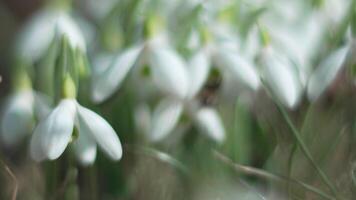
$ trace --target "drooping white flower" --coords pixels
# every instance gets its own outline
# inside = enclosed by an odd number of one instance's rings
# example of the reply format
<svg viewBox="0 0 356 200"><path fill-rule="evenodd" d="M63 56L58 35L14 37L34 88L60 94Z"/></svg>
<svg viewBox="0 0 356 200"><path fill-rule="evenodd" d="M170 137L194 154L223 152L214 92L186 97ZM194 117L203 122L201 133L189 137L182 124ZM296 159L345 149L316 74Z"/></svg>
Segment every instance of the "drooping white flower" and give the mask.
<svg viewBox="0 0 356 200"><path fill-rule="evenodd" d="M342 65L346 57L346 56L348 49L344 47L341 48L333 52L323 61L320 64L316 69L311 75L308 82L307 93L309 100L312 101L316 100L326 89L332 82L335 78L342 67L344 65Z"/></svg>
<svg viewBox="0 0 356 200"><path fill-rule="evenodd" d="M225 31L219 31L217 34L216 31L208 32L205 30L204 34L207 34L207 39L206 44L202 46L199 50L194 53L193 58L191 62L198 62L196 63L191 63L188 67L189 72L192 73L190 69L196 65L200 65L200 68L196 68L203 71L200 72L203 73L198 81L205 83L207 77L206 70L210 70L211 66L216 66L218 70L223 72L223 75L227 73L233 75L239 84L240 83L255 91L259 88L260 84L259 76L255 67L249 57L242 53L244 51L240 51L237 45L239 40L229 31L224 29ZM224 32L224 34L220 33Z"/></svg>
<svg viewBox="0 0 356 200"><path fill-rule="evenodd" d="M37 60L46 53L55 37L57 36L66 35L72 48L78 48L85 53L86 50L85 39L79 28L71 17L66 13L62 11L47 9L49 10L44 10L34 15L26 25L20 34L18 41L16 45L16 50L20 57L28 61L33 62Z"/></svg>
<svg viewBox="0 0 356 200"><path fill-rule="evenodd" d="M157 37L146 42L132 47L125 50L120 54L117 57L103 73L98 73L93 79L92 88L93 96L93 100L98 103L103 101L115 92L120 86L122 82L130 71L135 65L137 62L137 67L149 66L152 73L152 78L157 87L166 93L176 96L178 98L186 98L188 87L186 65L183 59L165 40L157 36Z"/></svg>
<svg viewBox="0 0 356 200"><path fill-rule="evenodd" d="M38 161L47 159L52 160L57 159L65 150L67 146L71 141L74 128L75 126L77 128L79 136L77 140L73 142L76 154L80 162L85 165L91 164L95 161L96 153L96 144L113 160L119 160L122 156L122 149L120 141L116 133L113 129L101 116L90 110L81 106L73 99L63 99L60 102L43 121L41 121L35 129L31 141L30 148L32 158Z"/></svg>
<svg viewBox="0 0 356 200"><path fill-rule="evenodd" d="M46 100L44 96L31 90L23 90L15 93L9 97L3 107L3 113L1 119L1 132L0 137L3 144L8 147L12 147L20 142L27 134L32 132L33 127L35 118L42 119L47 113L49 108L49 104Z"/></svg>
<svg viewBox="0 0 356 200"><path fill-rule="evenodd" d="M302 92L301 82L292 62L286 58L277 55L271 47L267 47L263 53L261 60L262 69L261 70L261 75L269 88L270 88L272 93L285 105L290 108L294 108L298 103L300 99Z"/></svg>
<svg viewBox="0 0 356 200"><path fill-rule="evenodd" d="M16 144L24 137L31 132L33 124L33 107L34 99L33 95L30 91L21 92L13 95L8 99L8 101L5 105L3 115L1 121L1 142L7 146L12 146Z"/></svg>

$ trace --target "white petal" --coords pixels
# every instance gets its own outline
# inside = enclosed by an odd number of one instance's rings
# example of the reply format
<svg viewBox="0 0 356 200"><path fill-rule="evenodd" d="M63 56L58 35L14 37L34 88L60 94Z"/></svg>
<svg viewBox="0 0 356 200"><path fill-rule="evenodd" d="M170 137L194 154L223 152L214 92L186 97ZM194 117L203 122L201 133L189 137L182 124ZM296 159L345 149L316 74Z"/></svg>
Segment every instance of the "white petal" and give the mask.
<svg viewBox="0 0 356 200"><path fill-rule="evenodd" d="M35 129L32 137L30 146L31 150L31 155L34 159L39 161L47 158L51 160L58 158L64 151L68 144L70 140L72 135L76 110L76 104L75 100L69 99L61 100L57 107L51 112L45 120L41 121Z"/></svg>
<svg viewBox="0 0 356 200"><path fill-rule="evenodd" d="M107 98L115 92L115 91L120 85L130 70L134 65L141 51L142 47L140 46L136 46L125 51L116 58L113 62L109 68L93 79L93 100L96 102L101 102Z"/></svg>
<svg viewBox="0 0 356 200"><path fill-rule="evenodd" d="M257 90L260 84L260 82L259 77L253 65L247 60L241 56L239 56L238 52L225 50L221 48L216 53L215 57L214 57L216 64L224 70L228 70L230 73L234 74L239 81L245 84L254 90Z"/></svg>
<svg viewBox="0 0 356 200"><path fill-rule="evenodd" d="M290 108L292 108L296 106L300 98L301 94L301 84L298 77L296 70L293 69L293 64L288 60L284 58L279 57L271 52L265 52L267 53L263 59L262 63L263 67L262 72L263 72L263 76L268 86L276 96L282 103Z"/></svg>
<svg viewBox="0 0 356 200"><path fill-rule="evenodd" d="M346 48L342 48L338 50L329 55L317 68L312 74L309 79L308 84L307 92L309 100L313 101L317 99L325 90L332 82L335 78L342 66L342 64L346 56L347 50Z"/></svg>
<svg viewBox="0 0 356 200"><path fill-rule="evenodd" d="M113 160L117 160L121 159L122 155L122 148L121 143L116 133L109 123L99 115L92 111L79 105L78 106L78 118L80 129L87 134L90 134L94 140L98 143L100 148Z"/></svg>
<svg viewBox="0 0 356 200"><path fill-rule="evenodd" d="M84 53L86 50L86 46L85 39L80 29L75 22L71 17L64 13L61 13L58 18L57 21L57 33L65 35L68 37L70 45L74 48L80 48Z"/></svg>
<svg viewBox="0 0 356 200"><path fill-rule="evenodd" d="M188 73L190 80L189 92L188 97L192 98L193 97L198 93L204 84L208 77L210 69L210 61L207 56L208 56L207 53L204 49L199 51L199 52L195 54L189 63Z"/></svg>
<svg viewBox="0 0 356 200"><path fill-rule="evenodd" d="M183 110L183 106L181 102L174 99L163 99L156 108L153 113L152 119L152 123L151 132L149 136L152 141L158 141L162 139L172 132L172 131L178 122L180 117Z"/></svg>
<svg viewBox="0 0 356 200"><path fill-rule="evenodd" d="M33 118L33 95L32 91L25 91L27 92L22 92L14 95L8 99L8 101L5 105L4 112L1 121L1 139L4 145L8 146L12 146L16 144L28 133L32 132Z"/></svg>
<svg viewBox="0 0 356 200"><path fill-rule="evenodd" d="M95 160L96 156L97 149L95 141L92 137L90 133L86 132L86 130L81 128L80 123L78 127L79 132L79 136L77 140L73 143L74 145L75 152L78 160L81 164L85 166L93 164Z"/></svg>
<svg viewBox="0 0 356 200"><path fill-rule="evenodd" d="M201 108L197 113L195 118L198 126L203 132L216 141L220 143L224 141L225 137L225 132L222 121L221 120L218 113L213 109L211 108Z"/></svg>
<svg viewBox="0 0 356 200"><path fill-rule="evenodd" d="M58 13L46 10L47 11L42 11L38 13L33 17L30 20L22 31L19 37L18 42L16 46L16 49L20 56L29 61L34 61L38 59L43 55L48 48L51 42L54 37L54 30L56 17L58 16Z"/></svg>
<svg viewBox="0 0 356 200"><path fill-rule="evenodd" d="M153 74L153 79L157 86L166 92L173 94L180 98L185 98L188 92L188 77L184 62L182 58L173 50L163 46L157 45L152 47L150 52L149 59L149 64L152 70Z"/></svg>

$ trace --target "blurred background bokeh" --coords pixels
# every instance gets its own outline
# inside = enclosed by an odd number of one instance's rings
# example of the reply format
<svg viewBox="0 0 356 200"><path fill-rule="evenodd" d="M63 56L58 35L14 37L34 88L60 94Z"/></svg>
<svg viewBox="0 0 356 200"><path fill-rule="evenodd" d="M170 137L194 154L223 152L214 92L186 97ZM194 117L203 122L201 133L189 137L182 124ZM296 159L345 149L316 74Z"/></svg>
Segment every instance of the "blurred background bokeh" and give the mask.
<svg viewBox="0 0 356 200"><path fill-rule="evenodd" d="M37 162L30 157L29 143L33 129L40 122L37 118L25 137L15 145L0 144L0 199L48 200L53 199L112 200L116 199L159 200L198 200L321 199L354 199L356 195L356 134L355 130L356 108L355 67L356 43L353 25L356 14L355 1L341 0L240 0L232 1L194 0L74 0L70 3L66 0L0 0L0 90L1 116L5 112L8 99L14 92L16 66L20 58L17 48L21 37L27 37L25 29L39 12L64 4L71 4L69 14L79 27L85 40L87 64L89 74L80 80L77 99L80 104L96 112L110 124L119 136L124 154L120 161L112 161L99 149L94 165L83 166L73 158L73 151L71 143L62 156L56 160ZM99 77L125 50L137 44L149 44L147 35L153 34L157 25L163 26L170 45L189 67L195 54L206 47L211 64L204 82L194 98L185 98L183 110L174 126L168 135L158 140L151 138L150 126L162 99L176 97L158 86L151 80L155 72L149 61L133 69L108 97L98 103L92 93L95 77ZM55 100L51 86L55 76L49 77L43 72L47 66L46 57L50 56L48 47L41 56L30 62L28 66L33 89ZM35 46L47 37L46 27L38 26L37 35L32 42ZM167 114L158 119L158 129L169 126L171 114ZM210 108L218 113L219 119L199 112L201 108ZM239 65L246 66L238 60L246 59L254 70L245 72ZM160 16L164 23L150 22L151 17ZM238 76L234 76L234 66L230 72L223 70L235 64ZM172 69L173 77L178 77L179 72ZM237 61L227 55L238 55ZM284 61L280 63L273 56L280 57ZM177 78L173 84L183 84ZM104 75L110 80L117 76ZM191 118L200 113L202 117ZM167 58L168 66L172 62Z"/></svg>

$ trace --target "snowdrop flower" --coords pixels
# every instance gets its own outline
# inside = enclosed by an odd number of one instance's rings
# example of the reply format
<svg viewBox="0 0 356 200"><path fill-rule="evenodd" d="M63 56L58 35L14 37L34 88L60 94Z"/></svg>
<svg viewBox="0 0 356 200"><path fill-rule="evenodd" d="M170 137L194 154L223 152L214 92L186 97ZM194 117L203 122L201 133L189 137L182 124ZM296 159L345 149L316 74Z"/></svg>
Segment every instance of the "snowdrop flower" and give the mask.
<svg viewBox="0 0 356 200"><path fill-rule="evenodd" d="M156 142L166 138L171 133L177 125L183 113L186 113L203 133L219 143L223 142L225 135L223 124L216 110L209 107L202 107L198 106L194 98L202 87L208 75L208 66L209 64L205 58L205 54L202 52L192 57L188 65L189 85L188 96L184 99L179 99L171 97L167 97L161 100L152 112L152 115L148 114L150 111L146 108L142 108L138 111L141 116L136 116L136 119L140 120L139 123L143 123L145 128L150 130L147 131L148 137L151 141Z"/></svg>
<svg viewBox="0 0 356 200"><path fill-rule="evenodd" d="M43 119L47 114L49 110L49 102L45 96L37 92L30 90L26 90L24 91L20 91L15 93L10 96L5 104L1 120L1 135L0 133L2 143L6 146L11 147L17 144L29 133L31 133L34 123L34 119Z"/></svg>
<svg viewBox="0 0 356 200"><path fill-rule="evenodd" d="M17 73L17 77L13 79L15 79L15 89L12 95L8 97L8 98L3 106L2 115L0 120L1 126L1 132L0 137L3 144L8 147L12 147L17 144L29 133L31 133L33 126L35 118L42 119L46 115L49 108L49 102L44 95L33 91L31 87L31 83L27 74L18 69Z"/></svg>
<svg viewBox="0 0 356 200"><path fill-rule="evenodd" d="M212 66L217 66L219 70L223 72L222 75L227 73L233 75L238 82L249 88L253 90L257 90L260 86L260 82L258 74L252 62L245 56L240 52L235 44L238 43L231 37L225 37L224 39L220 39L217 35L213 42L213 37L210 32L207 32L207 30L203 30L202 33L205 44L194 54L192 62L197 62L190 65L198 65L200 69L202 74L197 75L198 80L195 81L191 87L195 87L200 85L204 83L207 77ZM189 70L191 69L196 70L190 67ZM194 89L190 91L194 92ZM189 71L191 73L195 72Z"/></svg>
<svg viewBox="0 0 356 200"><path fill-rule="evenodd" d="M31 141L30 148L32 158L37 161L41 161L46 159L53 160L58 158L64 151L69 143L71 142L74 128L75 126L77 128L79 136L73 143L76 155L81 163L85 165L91 164L95 161L97 144L112 160L119 160L122 156L122 149L120 141L116 133L110 125L100 116L94 112L82 106L74 99L67 98L61 100L57 106L51 111L45 119L41 121L35 129Z"/></svg>
<svg viewBox="0 0 356 200"><path fill-rule="evenodd" d="M178 98L185 98L188 90L187 73L184 60L180 56L167 41L166 35L162 32L155 34L144 42L124 50L114 59L107 68L93 77L92 92L93 100L98 103L103 101L113 94L120 86L123 81L131 70L137 63L137 67L149 66L152 73L152 79L159 89Z"/></svg>
<svg viewBox="0 0 356 200"><path fill-rule="evenodd" d="M302 89L300 80L294 65L288 58L280 56L273 50L271 46L266 46L262 53L261 60L261 75L267 85L271 90L274 95L286 106L290 108L294 108L298 103L300 99L302 93Z"/></svg>
<svg viewBox="0 0 356 200"><path fill-rule="evenodd" d="M73 49L79 48L84 53L86 50L85 39L79 28L74 21L68 14L63 11L53 10L48 9L39 12L32 18L24 28L19 37L18 42L16 46L16 50L21 58L25 59L27 61L33 62L37 60L42 57L49 48L52 42L56 36L66 35L69 39L69 43Z"/></svg>
<svg viewBox="0 0 356 200"><path fill-rule="evenodd" d="M33 124L33 108L34 100L33 95L31 91L22 91L24 92L19 92L12 95L5 104L1 121L1 139L2 143L6 146L12 146L16 144L24 137L31 132Z"/></svg>

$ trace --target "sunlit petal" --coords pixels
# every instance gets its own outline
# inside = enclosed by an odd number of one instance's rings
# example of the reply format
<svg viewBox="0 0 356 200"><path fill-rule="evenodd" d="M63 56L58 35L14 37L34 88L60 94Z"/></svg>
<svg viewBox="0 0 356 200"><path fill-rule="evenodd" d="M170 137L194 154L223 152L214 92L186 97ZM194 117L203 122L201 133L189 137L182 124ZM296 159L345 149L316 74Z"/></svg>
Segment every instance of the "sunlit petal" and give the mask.
<svg viewBox="0 0 356 200"><path fill-rule="evenodd" d="M69 99L63 99L58 105L48 116L45 120L41 121L35 129L32 137L30 146L31 150L31 156L36 160L42 160L46 158L52 160L58 158L64 151L68 144L70 140L72 135L76 110L76 104L75 100Z"/></svg>
<svg viewBox="0 0 356 200"><path fill-rule="evenodd" d="M79 105L78 106L78 119L81 133L90 134L94 140L98 143L99 147L113 160L117 160L121 159L122 155L122 148L121 143L116 133L109 123L99 115L92 111Z"/></svg>
<svg viewBox="0 0 356 200"><path fill-rule="evenodd" d="M113 62L108 69L96 76L93 80L93 99L97 102L101 102L107 98L114 93L116 89L120 86L122 82L125 78L130 70L134 65L141 51L142 47L140 46L136 46L125 51L116 58Z"/></svg>

